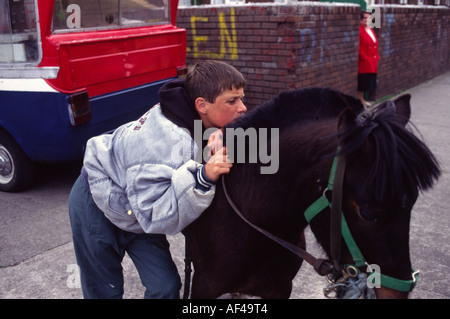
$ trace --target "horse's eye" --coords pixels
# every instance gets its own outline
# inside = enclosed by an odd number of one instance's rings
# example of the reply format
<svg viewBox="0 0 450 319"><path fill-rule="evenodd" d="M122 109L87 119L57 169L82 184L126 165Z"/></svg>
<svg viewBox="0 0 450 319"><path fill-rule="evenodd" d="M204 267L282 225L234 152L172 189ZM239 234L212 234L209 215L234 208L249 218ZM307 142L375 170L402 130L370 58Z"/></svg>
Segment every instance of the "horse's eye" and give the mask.
<svg viewBox="0 0 450 319"><path fill-rule="evenodd" d="M374 222L379 222L382 217L382 210L377 208L376 206L372 206L367 203L361 206L360 207L360 214L363 219L367 221Z"/></svg>

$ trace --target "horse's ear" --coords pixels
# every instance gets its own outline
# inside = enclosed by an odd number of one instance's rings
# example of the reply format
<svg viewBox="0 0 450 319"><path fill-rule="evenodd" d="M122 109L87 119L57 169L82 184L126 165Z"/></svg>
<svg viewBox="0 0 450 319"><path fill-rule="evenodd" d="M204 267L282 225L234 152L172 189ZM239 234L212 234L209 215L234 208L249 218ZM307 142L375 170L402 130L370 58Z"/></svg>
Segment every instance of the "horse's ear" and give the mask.
<svg viewBox="0 0 450 319"><path fill-rule="evenodd" d="M349 127L354 126L356 121L357 115L354 110L350 107L347 107L347 108L343 110L339 116L338 125L338 131L342 131Z"/></svg>
<svg viewBox="0 0 450 319"><path fill-rule="evenodd" d="M404 94L394 100L394 102L396 107L395 111L398 116L401 125L404 126L407 124L410 118L411 114L410 102L411 96L410 94Z"/></svg>

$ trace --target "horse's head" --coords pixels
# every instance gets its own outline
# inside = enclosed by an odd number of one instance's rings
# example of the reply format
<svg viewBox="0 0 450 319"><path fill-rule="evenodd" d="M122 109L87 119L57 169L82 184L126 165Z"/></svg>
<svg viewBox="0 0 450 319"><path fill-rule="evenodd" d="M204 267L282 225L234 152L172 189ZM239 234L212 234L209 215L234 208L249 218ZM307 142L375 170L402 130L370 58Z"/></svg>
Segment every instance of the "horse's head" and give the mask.
<svg viewBox="0 0 450 319"><path fill-rule="evenodd" d="M431 187L440 174L439 167L436 160L428 148L406 127L410 116L409 95L405 95L393 101L385 101L372 110L357 114L351 109L344 110L339 119L339 141L341 152L347 162L343 186L342 210L351 233L366 262L378 268L382 275L394 278L394 284L388 283L387 277L381 278L381 289L375 289L378 298L400 298L408 296L409 289L394 290L397 283L404 283L412 279L412 269L409 252L409 228L411 211L420 191ZM342 240L341 264L355 264L346 245ZM367 271L362 267L361 271Z"/></svg>

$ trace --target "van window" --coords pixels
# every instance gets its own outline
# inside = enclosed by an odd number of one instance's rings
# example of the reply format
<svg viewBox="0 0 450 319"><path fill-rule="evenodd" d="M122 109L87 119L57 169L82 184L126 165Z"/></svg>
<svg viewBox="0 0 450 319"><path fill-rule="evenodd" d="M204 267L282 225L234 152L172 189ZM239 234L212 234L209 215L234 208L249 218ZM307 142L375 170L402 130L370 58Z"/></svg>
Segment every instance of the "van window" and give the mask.
<svg viewBox="0 0 450 319"><path fill-rule="evenodd" d="M36 63L39 58L38 37L37 33L35 4L33 0L6 0L0 2L0 63Z"/></svg>
<svg viewBox="0 0 450 319"><path fill-rule="evenodd" d="M85 29L111 29L123 27L169 23L169 6L170 0L68 0L56 0L53 15L53 32L82 31Z"/></svg>

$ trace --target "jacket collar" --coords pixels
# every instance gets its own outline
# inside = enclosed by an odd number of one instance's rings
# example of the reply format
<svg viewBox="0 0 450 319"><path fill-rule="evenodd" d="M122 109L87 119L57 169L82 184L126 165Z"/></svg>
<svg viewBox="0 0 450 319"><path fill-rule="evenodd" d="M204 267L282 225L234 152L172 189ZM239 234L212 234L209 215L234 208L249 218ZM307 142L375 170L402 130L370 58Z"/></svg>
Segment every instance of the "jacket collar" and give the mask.
<svg viewBox="0 0 450 319"><path fill-rule="evenodd" d="M160 100L161 109L164 116L176 125L180 127L185 128L189 131L192 138L194 138L194 120L200 120L200 117L189 95L184 86L185 80L183 79L177 79L167 82L161 87L158 93ZM204 131L203 124L202 127Z"/></svg>

